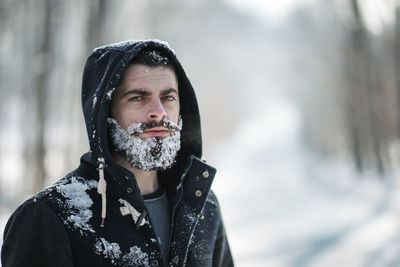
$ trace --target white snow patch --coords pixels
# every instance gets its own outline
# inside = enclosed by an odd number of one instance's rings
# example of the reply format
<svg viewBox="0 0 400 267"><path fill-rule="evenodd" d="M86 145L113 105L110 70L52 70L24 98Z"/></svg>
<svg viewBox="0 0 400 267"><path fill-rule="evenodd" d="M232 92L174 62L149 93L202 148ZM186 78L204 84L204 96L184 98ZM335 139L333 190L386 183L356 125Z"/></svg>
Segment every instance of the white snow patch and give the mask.
<svg viewBox="0 0 400 267"><path fill-rule="evenodd" d="M147 253L142 252L141 248L140 248L137 246L133 246L132 248L131 246L129 253L125 254L122 259L123 263L129 266L149 266L149 257Z"/></svg>
<svg viewBox="0 0 400 267"><path fill-rule="evenodd" d="M93 99L92 108L94 109L95 106L97 102L97 97L96 95Z"/></svg>
<svg viewBox="0 0 400 267"><path fill-rule="evenodd" d="M63 224L68 224L72 223L75 228L80 230L94 232L93 228L89 225L89 221L92 216L92 212L90 208L94 202L92 200L86 192L88 189L96 188L97 184L97 181L79 181L84 178L72 177L70 183L65 184L61 184L57 186L57 191L67 198L65 204L71 214Z"/></svg>
<svg viewBox="0 0 400 267"><path fill-rule="evenodd" d="M116 88L113 88L107 92L107 97L110 101L112 99L112 95Z"/></svg>
<svg viewBox="0 0 400 267"><path fill-rule="evenodd" d="M100 238L95 245L95 253L99 255L104 255L105 258L109 258L112 264L116 264L116 261L122 261L124 266L149 266L149 257L147 253L143 252L138 246L134 246L129 248L129 252L125 253L122 253L120 247L118 243L111 243L104 239L105 238Z"/></svg>
<svg viewBox="0 0 400 267"><path fill-rule="evenodd" d="M198 220L199 216L195 211L191 210L191 208L185 204L183 202L183 205L184 215L182 219L183 223L189 226Z"/></svg>
<svg viewBox="0 0 400 267"><path fill-rule="evenodd" d="M95 253L99 255L103 254L105 258L109 258L114 265L115 261L116 260L120 259L121 255L121 252L119 244L115 243L111 243L104 239L105 238L100 238L100 239L95 245Z"/></svg>
<svg viewBox="0 0 400 267"><path fill-rule="evenodd" d="M177 191L182 188L182 183L179 183L176 189L176 191Z"/></svg>
<svg viewBox="0 0 400 267"><path fill-rule="evenodd" d="M143 123L139 122L140 123L135 123L129 126L127 130L127 132L131 135L136 134L143 133L142 127Z"/></svg>
<svg viewBox="0 0 400 267"><path fill-rule="evenodd" d="M169 43L165 41L157 39L152 39L138 40L134 40L130 39L130 40L123 41L114 43L96 48L92 51L95 51L101 49L111 49L129 45L136 43L142 43L151 41L152 42L160 44L168 48L174 54L176 54L174 50L170 47Z"/></svg>

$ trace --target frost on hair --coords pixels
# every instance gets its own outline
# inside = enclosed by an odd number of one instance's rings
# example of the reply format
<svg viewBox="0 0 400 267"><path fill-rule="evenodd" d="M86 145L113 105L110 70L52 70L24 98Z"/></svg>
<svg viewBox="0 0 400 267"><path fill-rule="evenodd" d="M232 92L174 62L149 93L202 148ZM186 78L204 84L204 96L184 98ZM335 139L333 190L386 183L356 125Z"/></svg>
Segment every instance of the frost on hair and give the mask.
<svg viewBox="0 0 400 267"><path fill-rule="evenodd" d="M157 66L165 67L169 67L175 70L175 69L168 55L164 52L163 51L156 48L147 47L142 50L132 59L131 64L142 64L151 67L159 67Z"/></svg>
<svg viewBox="0 0 400 267"><path fill-rule="evenodd" d="M180 130L182 127L182 120L180 117L178 125L169 120L164 123L173 125L169 128L174 128L175 130L171 131L172 135L165 138L156 137L152 137L145 139L140 138L136 133L140 133L142 128L141 123L135 123L128 127L128 131L122 128L115 119L109 118L108 120L109 130L112 142L116 151L122 152L129 163L133 166L144 171L157 170L164 170L172 166L175 161L175 158L180 148Z"/></svg>
<svg viewBox="0 0 400 267"><path fill-rule="evenodd" d="M174 50L172 49L167 41L165 41L157 39L150 39L138 40L134 40L130 39L130 40L123 41L114 43L99 47L94 49L93 52L100 50L105 50L107 51L112 49L121 48L127 47L127 46L135 44L141 44L145 43L152 42L156 44L160 45L166 48L172 52L174 54L176 54Z"/></svg>

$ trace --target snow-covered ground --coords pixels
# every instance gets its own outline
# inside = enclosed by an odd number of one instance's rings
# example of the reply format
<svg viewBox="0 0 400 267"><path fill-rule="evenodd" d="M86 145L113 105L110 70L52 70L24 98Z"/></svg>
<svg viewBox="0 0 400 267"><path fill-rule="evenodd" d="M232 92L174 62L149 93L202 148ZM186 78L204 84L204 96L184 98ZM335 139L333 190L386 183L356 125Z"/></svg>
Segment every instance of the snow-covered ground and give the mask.
<svg viewBox="0 0 400 267"><path fill-rule="evenodd" d="M212 163L219 167L214 188L220 200L232 250L238 266L252 267L259 266L291 266L295 267L308 266L323 267L336 266L400 266L400 242L398 242L400 231L400 185L389 178L385 181L376 178L373 174L361 176L353 171L348 162L324 162L311 156L298 140L300 123L295 107L283 101L275 106L270 106L258 112L259 116L241 124L232 138L218 148Z"/></svg>

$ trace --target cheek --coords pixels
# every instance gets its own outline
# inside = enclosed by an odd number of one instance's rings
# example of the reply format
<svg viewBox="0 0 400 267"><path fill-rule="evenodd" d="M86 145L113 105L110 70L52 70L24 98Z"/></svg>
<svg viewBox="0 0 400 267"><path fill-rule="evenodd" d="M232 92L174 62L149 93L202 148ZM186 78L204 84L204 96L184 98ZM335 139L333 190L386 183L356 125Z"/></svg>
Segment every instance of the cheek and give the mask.
<svg viewBox="0 0 400 267"><path fill-rule="evenodd" d="M120 118L121 121L120 124L124 129L126 129L134 123L138 123L140 122L147 121L144 119L139 117L138 114L126 112L125 113L124 112Z"/></svg>
<svg viewBox="0 0 400 267"><path fill-rule="evenodd" d="M110 110L111 114L110 115L115 119L118 121L123 117L124 112L123 112L125 108L124 107L122 101L113 99L112 103L111 101L111 106Z"/></svg>
<svg viewBox="0 0 400 267"><path fill-rule="evenodd" d="M176 109L175 107L171 113L171 118L175 123L179 123L178 122L180 112L179 105Z"/></svg>
<svg viewBox="0 0 400 267"><path fill-rule="evenodd" d="M132 111L129 107L129 105L124 105L120 103L119 105L111 109L113 117L119 123L122 128L126 130L132 123L137 122L137 116L135 116L135 112Z"/></svg>

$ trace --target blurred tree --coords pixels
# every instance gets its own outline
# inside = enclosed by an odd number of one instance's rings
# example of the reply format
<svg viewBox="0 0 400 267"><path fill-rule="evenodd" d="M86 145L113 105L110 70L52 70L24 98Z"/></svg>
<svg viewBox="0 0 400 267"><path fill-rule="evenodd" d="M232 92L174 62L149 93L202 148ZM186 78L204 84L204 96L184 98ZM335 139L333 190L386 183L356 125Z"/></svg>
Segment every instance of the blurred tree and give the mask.
<svg viewBox="0 0 400 267"><path fill-rule="evenodd" d="M48 116L47 104L48 98L48 84L50 72L49 71L51 52L51 42L52 30L51 26L52 6L52 0L42 0L41 3L43 8L41 11L37 10L37 12L42 12L41 16L36 16L36 22L38 31L36 34L37 49L34 56L34 65L35 75L32 87L27 90L32 90L33 94L34 108L33 112L35 120L34 136L33 143L28 142L27 165L29 174L32 175L33 185L33 191L39 191L44 187L47 175L45 163L46 149L45 140L46 124Z"/></svg>
<svg viewBox="0 0 400 267"><path fill-rule="evenodd" d="M348 100L349 115L348 119L350 135L350 142L355 162L358 170L363 171L365 167L364 165L370 155L375 160L374 164L377 168L380 174L384 174L384 167L382 157L382 136L380 130L381 128L379 120L379 105L384 104L380 100L381 88L379 82L379 75L372 50L371 51L369 36L363 21L359 6L358 0L351 0L354 19L354 27L350 34L349 53L347 60L347 73L349 74L350 84Z"/></svg>
<svg viewBox="0 0 400 267"><path fill-rule="evenodd" d="M397 102L397 108L398 106L397 114L400 114L400 6L399 5L396 9L395 40L394 48L395 60L395 77L396 81L397 97L398 101ZM397 122L398 130L397 137L400 138L400 115L397 116L398 119Z"/></svg>
<svg viewBox="0 0 400 267"><path fill-rule="evenodd" d="M109 8L106 0L93 0L87 2L88 8L87 22L88 24L86 38L86 45L87 43L86 53L88 54L95 48L103 44L104 38L103 32L104 28L104 22L107 15Z"/></svg>

